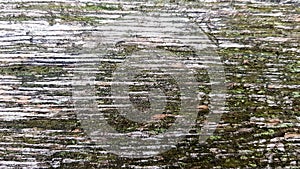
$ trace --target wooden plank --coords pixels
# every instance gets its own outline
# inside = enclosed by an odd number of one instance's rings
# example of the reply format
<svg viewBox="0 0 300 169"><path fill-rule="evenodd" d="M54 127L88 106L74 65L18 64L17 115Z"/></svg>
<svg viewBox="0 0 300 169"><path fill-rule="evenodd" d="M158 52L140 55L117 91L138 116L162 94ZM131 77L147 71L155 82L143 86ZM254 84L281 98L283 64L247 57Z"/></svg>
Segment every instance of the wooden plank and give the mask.
<svg viewBox="0 0 300 169"><path fill-rule="evenodd" d="M5 168L142 168L162 168L273 168L277 167L296 168L299 164L299 74L300 52L299 1L293 1L195 1L94 1L90 0L70 1L50 1L46 0L30 1L10 1L0 0L0 79L0 145L0 167ZM145 159L123 158L110 153L91 140L80 120L73 104L72 94L74 77L79 72L85 72L96 77L96 88L99 93L95 96L99 109L108 108L111 100L109 94L111 77L116 65L127 55L144 46L155 45L179 55L185 63L201 65L196 75L201 83L199 87L199 106L208 105L208 109L199 110L195 132L200 130L211 107L209 95L210 85L206 70L208 62L200 63L184 58L194 51L187 47L194 43L202 43L190 37L179 46L174 34L167 42L160 38L171 32L182 31L183 28L170 28L162 29L158 23L164 23L165 27L175 25L181 26L188 23L200 26L191 30L198 30L204 38L203 44L216 45L218 56L222 59L225 72L227 91L225 113L222 117L215 132L204 142L199 142L199 134L192 134L173 149L154 157ZM148 19L149 27L136 29L141 31L132 33L140 36L132 37L133 41L115 38L124 36L124 32L140 25L136 21L142 22L149 14L162 15L165 22ZM98 37L106 37L105 42L110 44L111 55L101 56L99 67L94 67L99 58L95 53L101 54L102 43ZM141 133L146 131L148 126L137 126ZM167 113L165 118L158 120L173 119ZM134 132L138 137L143 134ZM84 52L89 54L83 57ZM74 63L83 64L79 66Z"/></svg>

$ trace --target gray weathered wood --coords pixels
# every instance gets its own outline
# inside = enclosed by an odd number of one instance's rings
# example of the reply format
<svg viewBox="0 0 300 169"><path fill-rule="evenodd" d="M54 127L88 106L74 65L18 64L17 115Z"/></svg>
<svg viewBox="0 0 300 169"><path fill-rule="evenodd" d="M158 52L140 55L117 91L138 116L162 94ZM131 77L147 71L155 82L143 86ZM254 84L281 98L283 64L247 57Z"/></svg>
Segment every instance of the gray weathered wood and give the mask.
<svg viewBox="0 0 300 169"><path fill-rule="evenodd" d="M300 29L299 1L251 1L247 0L233 1L130 1L116 1L112 0L102 1L83 0L77 1L17 1L0 0L0 74L0 128L0 167L6 168L164 168L298 168L299 164L300 139L299 128L299 97L300 79L299 75L300 61L299 53ZM99 36L106 28L107 33L117 36L120 32L117 26L104 27L125 16L139 14L140 11L148 12L152 11L170 14L173 11L177 21L181 18L195 24L209 37L212 44L218 47L217 51L223 60L227 83L226 110L215 133L204 143L200 143L192 137L182 142L175 149L152 158L142 160L122 158L108 153L90 140L79 122L72 101L72 85L75 73L79 68L74 64L81 58L82 51L93 54L80 63L88 65L98 60L91 50L99 50ZM96 80L100 107L109 90L109 79L118 58L108 55L101 63L96 73L98 76ZM133 43L123 42L112 37L112 42L116 43L115 52L125 54L136 47ZM205 86L199 91L204 95L199 105L207 105L209 88ZM159 39L155 39L156 43L161 43ZM206 77L200 72L200 77ZM199 114L207 112L201 110Z"/></svg>

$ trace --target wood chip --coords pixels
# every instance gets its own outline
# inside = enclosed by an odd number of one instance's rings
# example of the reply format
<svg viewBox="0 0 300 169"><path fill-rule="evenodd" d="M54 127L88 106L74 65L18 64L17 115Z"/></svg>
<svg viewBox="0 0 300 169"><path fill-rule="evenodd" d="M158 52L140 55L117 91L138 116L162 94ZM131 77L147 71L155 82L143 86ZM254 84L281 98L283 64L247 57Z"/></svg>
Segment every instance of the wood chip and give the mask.
<svg viewBox="0 0 300 169"><path fill-rule="evenodd" d="M300 133L285 133L284 138L288 139L289 138L295 138L299 139L300 137Z"/></svg>
<svg viewBox="0 0 300 169"><path fill-rule="evenodd" d="M170 114L156 114L152 116L151 119L156 120L161 120L167 117L173 117L176 115Z"/></svg>
<svg viewBox="0 0 300 169"><path fill-rule="evenodd" d="M209 107L206 105L200 105L196 107L199 109L206 110L208 110Z"/></svg>

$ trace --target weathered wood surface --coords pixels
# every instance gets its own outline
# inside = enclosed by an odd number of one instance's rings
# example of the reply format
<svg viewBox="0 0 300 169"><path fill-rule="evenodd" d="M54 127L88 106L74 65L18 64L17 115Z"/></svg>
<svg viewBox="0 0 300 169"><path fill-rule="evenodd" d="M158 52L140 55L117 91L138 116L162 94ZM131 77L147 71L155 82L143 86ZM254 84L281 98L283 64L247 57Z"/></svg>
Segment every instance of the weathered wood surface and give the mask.
<svg viewBox="0 0 300 169"><path fill-rule="evenodd" d="M0 114L1 134L0 167L5 168L168 168L299 168L300 148L299 120L300 56L300 28L299 1L264 2L243 0L239 1L205 1L201 2L185 1L155 1L151 2L131 1L91 1L87 0L77 1L10 1L0 0L0 65ZM80 52L97 49L99 38L97 32L102 33L103 26L130 14L134 14L142 11L173 12L178 16L187 17L189 22L197 24L218 48L217 51L224 64L227 85L226 110L215 133L204 143L200 143L193 139L188 139L178 145L176 149L151 158L143 159L122 158L106 152L91 141L83 130L76 115L72 100L72 84L74 72L78 67L74 66L80 56ZM108 86L104 83L114 69L114 58L108 57L99 68L98 79L99 98L107 95ZM130 52L135 45L120 42L119 52ZM91 64L94 60L92 56L84 61ZM113 28L109 33L118 34ZM204 87L202 93L210 91ZM208 100L202 100L204 105Z"/></svg>

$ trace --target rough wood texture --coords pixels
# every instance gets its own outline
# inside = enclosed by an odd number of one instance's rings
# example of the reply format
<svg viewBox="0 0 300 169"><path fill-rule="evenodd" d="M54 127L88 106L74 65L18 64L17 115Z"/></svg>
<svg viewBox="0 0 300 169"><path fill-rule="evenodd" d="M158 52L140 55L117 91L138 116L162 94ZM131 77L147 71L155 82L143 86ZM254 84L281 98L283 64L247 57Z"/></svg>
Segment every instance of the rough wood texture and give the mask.
<svg viewBox="0 0 300 169"><path fill-rule="evenodd" d="M299 75L300 67L300 14L299 2L295 1L200 1L118 1L114 0L100 1L85 0L73 1L17 1L0 0L0 79L0 145L0 166L4 168L169 168L299 168L300 135L299 131L300 79ZM81 52L98 49L99 37L106 25L125 16L142 12L152 11L170 14L170 11L174 12L174 18L181 18L197 25L217 48L217 52L224 63L227 90L226 103L226 110L214 134L203 143L192 137L181 142L176 148L155 157L144 159L123 158L106 152L90 140L78 120L72 101L72 86L74 74L79 67L75 65L81 57ZM96 86L100 107L110 101L105 98L109 93L109 79L115 67L116 57L107 55L102 61L97 72ZM132 52L137 46L132 43L125 43L116 39L111 39L116 45L115 52L121 56ZM206 83L199 90L203 97L199 106L199 114L209 111L206 106L209 102L208 94L211 88ZM180 55L192 51L173 48L172 44L161 48L169 47ZM95 61L94 54L79 62L87 65ZM114 24L111 30L107 29L108 33L116 36L119 32ZM199 78L207 77L204 72L199 72ZM153 39L157 43L162 43L158 40ZM166 17L172 18L172 14Z"/></svg>

